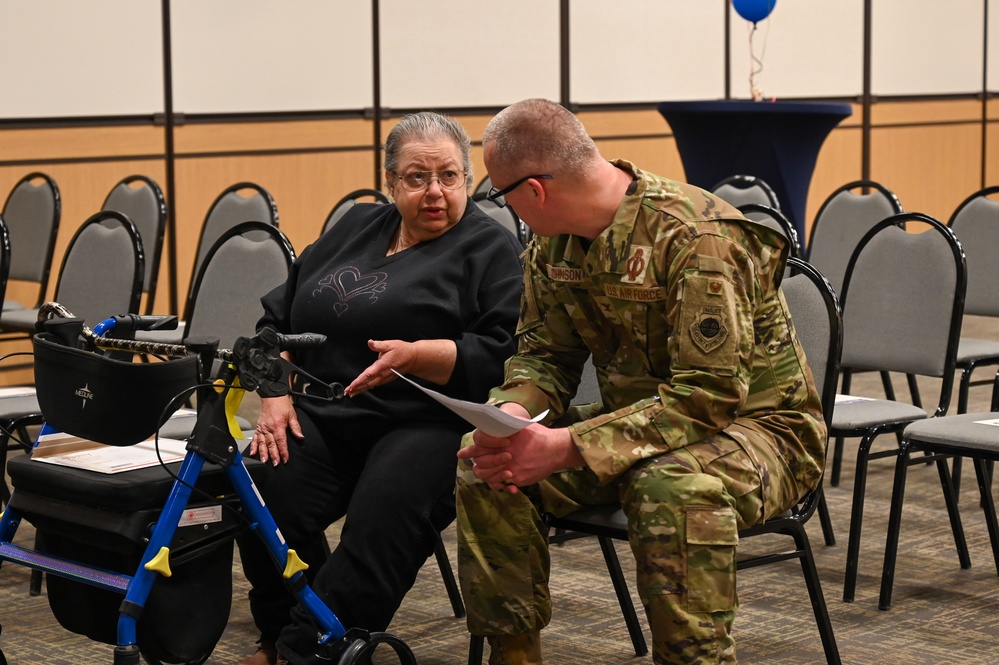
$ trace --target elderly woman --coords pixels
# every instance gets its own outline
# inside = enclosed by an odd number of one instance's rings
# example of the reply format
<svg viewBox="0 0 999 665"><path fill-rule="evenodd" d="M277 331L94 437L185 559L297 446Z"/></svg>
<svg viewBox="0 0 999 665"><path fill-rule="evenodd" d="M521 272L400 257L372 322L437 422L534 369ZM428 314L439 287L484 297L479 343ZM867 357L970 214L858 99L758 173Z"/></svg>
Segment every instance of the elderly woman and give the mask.
<svg viewBox="0 0 999 665"><path fill-rule="evenodd" d="M358 204L296 259L286 283L262 298L265 312L257 327L270 326L284 333L313 332L328 336L323 347L298 353L293 361L320 380L345 384L348 398L332 402L284 397L264 398L249 453L269 464L261 491L286 540L308 565L311 585L346 627L384 631L446 526L454 519L455 456L468 424L392 373L393 369L452 397L482 402L503 374L503 361L513 353L522 274L517 240L472 203L467 192L473 180L468 135L452 118L425 111L403 118L389 134L385 148L386 182L395 204ZM240 665L311 662L317 636L302 608L298 607L255 534L249 533L239 540L243 569L252 586L249 596L252 614L261 634L258 650ZM346 516L337 546L327 558L324 529Z"/></svg>

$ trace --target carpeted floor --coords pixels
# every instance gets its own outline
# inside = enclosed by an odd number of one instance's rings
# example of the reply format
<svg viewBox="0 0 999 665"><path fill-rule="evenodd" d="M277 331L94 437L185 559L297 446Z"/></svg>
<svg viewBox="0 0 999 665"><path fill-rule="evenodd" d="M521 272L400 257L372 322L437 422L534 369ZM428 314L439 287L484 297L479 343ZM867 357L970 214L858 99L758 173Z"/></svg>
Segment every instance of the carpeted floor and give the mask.
<svg viewBox="0 0 999 665"><path fill-rule="evenodd" d="M885 665L999 663L999 583L971 471L965 471L961 504L973 565L969 571L959 567L934 467L911 468L892 610L879 612L877 602L893 465L888 459L871 464L859 580L856 602L841 602L852 486L854 446L848 440L842 485L826 490L838 541L832 548L824 545L817 518L808 523L809 531L843 663ZM553 549L552 589L556 611L543 637L546 664L583 665L606 663L651 664L651 656L635 657L595 539L572 540ZM741 572L739 584L740 612L734 628L740 662L773 665L795 665L825 662L809 601L796 561ZM45 596L28 595L29 570L6 563L0 572L0 646L11 665L112 663L112 646L91 642L60 627L53 618ZM435 561L430 560L390 628L414 650L420 665L459 665L466 662L468 641L463 621L454 618ZM256 635L245 604L246 589L237 560L233 568L233 607L225 633L206 663L232 665L251 652ZM965 335L998 338L994 323L969 317ZM972 411L988 408L989 387L973 389ZM872 376L855 379L856 393L880 395ZM617 545L629 579L634 576L626 544ZM445 541L454 561L454 527L445 531ZM758 538L744 542L743 551L755 551L765 544ZM30 543L31 528L22 528L16 541ZM395 662L378 654L375 662ZM334 544L337 527L329 531ZM879 448L893 445L885 438Z"/></svg>

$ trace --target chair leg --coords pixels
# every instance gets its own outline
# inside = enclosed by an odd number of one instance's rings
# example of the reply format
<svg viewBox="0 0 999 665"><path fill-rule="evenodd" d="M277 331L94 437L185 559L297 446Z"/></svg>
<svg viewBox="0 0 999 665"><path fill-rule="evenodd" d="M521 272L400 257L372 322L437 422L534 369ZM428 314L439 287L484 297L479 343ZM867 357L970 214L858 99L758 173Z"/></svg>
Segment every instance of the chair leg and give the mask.
<svg viewBox="0 0 999 665"><path fill-rule="evenodd" d="M907 381L911 398L911 403L917 407L922 408L922 404L916 376L912 374L907 374Z"/></svg>
<svg viewBox="0 0 999 665"><path fill-rule="evenodd" d="M818 573L816 568L809 541L803 525L797 522L793 522L794 528L789 532L795 542L796 548L802 554L799 558L823 647L828 665L841 665L841 660Z"/></svg>
<svg viewBox="0 0 999 665"><path fill-rule="evenodd" d="M984 510L996 567L999 575L999 524L997 520L996 509L992 498L991 487L991 474L986 461L976 457L974 461L981 499Z"/></svg>
<svg viewBox="0 0 999 665"><path fill-rule="evenodd" d="M909 457L909 442L904 442L897 457L887 533L879 602L879 609L883 611L890 609L894 575L901 522L903 502L906 483Z"/></svg>
<svg viewBox="0 0 999 665"><path fill-rule="evenodd" d="M435 555L452 608L454 614L456 618L461 618L465 617L465 610L460 592L449 559L446 549L439 535L435 548Z"/></svg>
<svg viewBox="0 0 999 665"><path fill-rule="evenodd" d="M43 574L41 570L36 569L32 569L30 574L29 585L29 595L33 597L41 595L43 580ZM44 546L42 532L36 529L34 543L34 549L37 551L44 551Z"/></svg>
<svg viewBox="0 0 999 665"><path fill-rule="evenodd" d="M481 665L483 656L485 637L478 635L470 635L470 639L467 665Z"/></svg>
<svg viewBox="0 0 999 665"><path fill-rule="evenodd" d="M890 372L882 371L880 375L887 400L894 401L896 400L894 388L891 379Z"/></svg>
<svg viewBox="0 0 999 665"><path fill-rule="evenodd" d="M835 437L834 442L832 471L830 477L830 484L834 487L838 487L840 483L844 445L844 437ZM841 392L844 394L849 394L852 382L852 371L848 369L841 370Z"/></svg>
<svg viewBox="0 0 999 665"><path fill-rule="evenodd" d="M963 369L960 380L958 395L957 414L962 414L967 413L968 404L972 374L975 368L975 364L971 363ZM952 484L955 495L959 498L963 458L959 456L953 458L951 474L952 476Z"/></svg>
<svg viewBox="0 0 999 665"><path fill-rule="evenodd" d="M7 485L5 476L6 462L8 451L8 445L10 436L9 432L4 429L0 433L0 508L4 507L9 503L10 497L10 489Z"/></svg>
<svg viewBox="0 0 999 665"><path fill-rule="evenodd" d="M858 450L856 465L850 528L847 555L843 598L844 602L854 602L859 563L859 553L862 528L866 483L868 456L870 449L877 434L876 430L865 435L861 440Z"/></svg>
<svg viewBox="0 0 999 665"><path fill-rule="evenodd" d="M824 495L824 491L820 489L819 496L819 500L817 508L825 544L829 547L835 546L836 542L835 536L827 502Z"/></svg>
<svg viewBox="0 0 999 665"><path fill-rule="evenodd" d="M954 490L946 459L937 459L937 468L954 537L961 568L968 570L971 566L970 555L967 545L959 510L957 496Z"/></svg>
<svg viewBox="0 0 999 665"><path fill-rule="evenodd" d="M844 437L835 437L834 441L833 462L832 471L830 479L830 484L834 487L838 487L840 482L844 445Z"/></svg>
<svg viewBox="0 0 999 665"><path fill-rule="evenodd" d="M598 539L613 586L618 599L635 652L636 656L645 656L648 652L646 641L633 604L628 586L623 574L613 541L609 537L599 536Z"/></svg>

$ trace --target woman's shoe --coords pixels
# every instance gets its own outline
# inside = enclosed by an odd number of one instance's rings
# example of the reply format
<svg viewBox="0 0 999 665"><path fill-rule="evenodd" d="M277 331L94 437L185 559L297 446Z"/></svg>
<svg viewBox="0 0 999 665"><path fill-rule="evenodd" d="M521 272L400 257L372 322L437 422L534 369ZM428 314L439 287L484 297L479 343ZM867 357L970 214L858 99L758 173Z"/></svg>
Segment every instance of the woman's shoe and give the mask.
<svg viewBox="0 0 999 665"><path fill-rule="evenodd" d="M240 662L238 665L279 665L281 660L273 644L266 642L260 642L255 653Z"/></svg>

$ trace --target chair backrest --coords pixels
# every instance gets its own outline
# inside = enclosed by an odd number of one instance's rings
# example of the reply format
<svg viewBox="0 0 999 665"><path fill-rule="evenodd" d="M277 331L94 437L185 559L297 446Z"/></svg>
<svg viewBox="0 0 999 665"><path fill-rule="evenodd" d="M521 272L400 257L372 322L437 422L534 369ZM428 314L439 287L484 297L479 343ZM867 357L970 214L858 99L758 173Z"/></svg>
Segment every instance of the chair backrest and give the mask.
<svg viewBox="0 0 999 665"><path fill-rule="evenodd" d="M167 207L163 192L155 181L143 175L131 175L118 182L109 192L102 206L102 210L112 210L122 213L132 221L141 237L145 256L145 273L143 279L143 291L146 295L145 314L152 314L157 283L167 216Z"/></svg>
<svg viewBox="0 0 999 665"><path fill-rule="evenodd" d="M71 239L62 263L54 298L76 316L84 319L86 325L92 327L109 316L139 312L145 261L141 238L133 223L122 213L115 211L100 211L86 220Z"/></svg>
<svg viewBox="0 0 999 665"><path fill-rule="evenodd" d="M38 294L34 302L21 304L27 307L37 306L44 298L48 284L61 214L61 199L58 187L51 177L43 173L33 172L21 178L12 189L1 213L7 225L12 249L9 279L38 283Z"/></svg>
<svg viewBox="0 0 999 665"><path fill-rule="evenodd" d="M839 294L842 290L847 265L859 241L870 228L887 217L902 212L902 207L897 197L882 184L872 181L857 180L846 184L838 188L824 201L817 214L811 230L806 252L807 260L826 277Z"/></svg>
<svg viewBox="0 0 999 665"><path fill-rule="evenodd" d="M489 215L517 237L523 247L530 241L531 232L528 226L521 220L512 207L508 205L501 207L486 198L487 193L482 192L473 194L472 199L481 210Z"/></svg>
<svg viewBox="0 0 999 665"><path fill-rule="evenodd" d="M789 310L796 335L803 348L821 397L826 425L830 425L835 401L843 339L842 315L838 297L830 283L813 266L798 257L790 257L788 261L789 274L782 280L781 289Z"/></svg>
<svg viewBox="0 0 999 665"><path fill-rule="evenodd" d="M779 210L767 205L755 203L747 203L737 207L746 218L760 223L779 232L790 242L790 257L800 257L801 251L798 234L795 227Z"/></svg>
<svg viewBox="0 0 999 665"><path fill-rule="evenodd" d="M222 348L231 348L237 337L254 334L257 322L264 312L259 298L286 280L295 256L291 244L283 233L273 225L253 221L240 224L226 231L209 251L198 275L188 304L184 337L197 336L218 337Z"/></svg>
<svg viewBox="0 0 999 665"><path fill-rule="evenodd" d="M839 300L831 284L812 266L798 257L790 257L788 261L788 271L781 284L781 290L788 308L795 333L803 349L821 399L824 420L827 428L831 426L839 377L839 371L843 339L843 321ZM808 520L817 507L822 486L820 482L815 490L807 493L791 512L799 519Z"/></svg>
<svg viewBox="0 0 999 665"><path fill-rule="evenodd" d="M712 187L710 191L720 198L734 206L739 207L745 204L754 203L767 206L779 210L780 204L774 191L766 182L755 176L739 174L724 179Z"/></svg>
<svg viewBox="0 0 999 665"><path fill-rule="evenodd" d="M202 227L192 273L192 290L194 279L198 274L208 251L225 232L243 222L250 221L257 221L277 227L279 223L277 208L274 199L262 186L249 182L241 182L228 187L219 194L209 209Z"/></svg>
<svg viewBox="0 0 999 665"><path fill-rule="evenodd" d="M991 186L974 193L959 205L949 220L948 225L960 240L965 251L968 270L968 283L965 310L966 314L989 316L999 316L999 243L999 201L988 198L999 193L999 186Z"/></svg>
<svg viewBox="0 0 999 665"><path fill-rule="evenodd" d="M4 218L0 214L0 303L4 299L9 275L11 256L11 248L9 232Z"/></svg>
<svg viewBox="0 0 999 665"><path fill-rule="evenodd" d="M945 411L949 403L963 316L967 277L963 247L950 228L930 216L918 213L899 213L877 223L860 241L849 262L841 297L844 325L844 340L841 364L844 369L874 370L942 378L942 393L938 408ZM916 222L929 226L920 232L909 232L900 225Z"/></svg>
<svg viewBox="0 0 999 665"><path fill-rule="evenodd" d="M373 202L378 203L390 203L389 197L380 191L373 189L362 188L351 192L340 199L332 208L325 221L321 232L324 233L334 226L345 213L356 204L364 200L369 199Z"/></svg>
<svg viewBox="0 0 999 665"><path fill-rule="evenodd" d="M484 176L476 186L473 192L473 196L477 194L487 194L492 187L491 177L487 174L488 175Z"/></svg>

